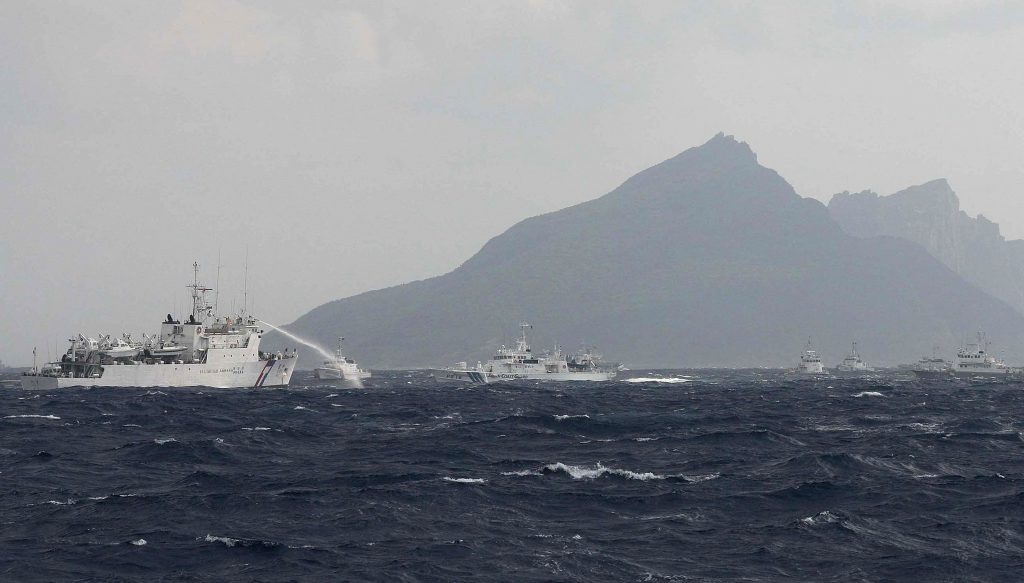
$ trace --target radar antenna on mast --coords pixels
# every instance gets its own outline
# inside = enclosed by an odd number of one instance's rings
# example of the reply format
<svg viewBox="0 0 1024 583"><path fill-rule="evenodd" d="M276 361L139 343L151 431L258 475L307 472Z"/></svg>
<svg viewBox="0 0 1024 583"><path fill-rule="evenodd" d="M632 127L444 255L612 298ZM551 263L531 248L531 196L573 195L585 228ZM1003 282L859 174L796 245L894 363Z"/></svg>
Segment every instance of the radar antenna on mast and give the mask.
<svg viewBox="0 0 1024 583"><path fill-rule="evenodd" d="M209 315L210 308L205 299L205 294L213 289L204 286L199 283L198 279L199 263L194 261L193 265L194 271L194 281L192 285L187 286L192 292L192 317L193 321L197 320L202 315Z"/></svg>

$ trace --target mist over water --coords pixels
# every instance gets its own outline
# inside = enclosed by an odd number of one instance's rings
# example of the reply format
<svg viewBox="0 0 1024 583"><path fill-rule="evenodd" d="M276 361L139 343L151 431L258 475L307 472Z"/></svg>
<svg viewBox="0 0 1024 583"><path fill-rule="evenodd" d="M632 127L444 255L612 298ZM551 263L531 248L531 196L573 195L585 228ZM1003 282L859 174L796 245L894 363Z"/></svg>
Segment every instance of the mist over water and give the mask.
<svg viewBox="0 0 1024 583"><path fill-rule="evenodd" d="M302 580L415 581L1018 581L1024 551L1024 384L927 383L885 374L863 379L795 379L774 371L633 371L636 382L572 383L527 382L473 387L438 384L422 372L379 372L362 390L349 390L299 372L287 389L68 389L52 392L0 391L0 461L5 492L0 498L0 579L15 581L191 579L198 581Z"/></svg>

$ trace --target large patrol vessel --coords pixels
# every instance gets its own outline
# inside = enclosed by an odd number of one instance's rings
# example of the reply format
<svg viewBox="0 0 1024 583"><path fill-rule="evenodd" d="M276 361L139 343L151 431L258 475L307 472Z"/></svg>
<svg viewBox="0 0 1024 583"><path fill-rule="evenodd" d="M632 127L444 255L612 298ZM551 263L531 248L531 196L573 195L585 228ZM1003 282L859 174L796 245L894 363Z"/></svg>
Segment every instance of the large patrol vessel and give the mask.
<svg viewBox="0 0 1024 583"><path fill-rule="evenodd" d="M506 381L523 380L573 381L608 381L614 379L617 373L617 368L601 366L599 356L590 349L586 349L577 354L565 355L558 346L549 354L538 356L533 353L528 341L527 332L532 326L525 322L520 324L521 334L514 346L500 346L489 361L470 367L464 361L453 367L431 370L435 379L442 382L464 382L478 384Z"/></svg>
<svg viewBox="0 0 1024 583"><path fill-rule="evenodd" d="M297 352L264 353L258 350L263 333L258 320L244 312L236 317L214 316L214 308L206 300L206 293L213 290L198 282L198 264L194 263L195 280L191 286L193 306L190 316L183 323L168 314L157 335L143 335L143 341L134 341L126 334L119 338L100 336L98 340L80 334L70 339L71 346L59 361L33 368L21 378L23 389L48 390L69 387L188 387L255 388L288 385L297 361Z"/></svg>
<svg viewBox="0 0 1024 583"><path fill-rule="evenodd" d="M951 368L952 375L959 378L968 379L1018 379L1021 375L1023 370L1008 366L1000 359L991 354L989 350L990 344L983 334L979 333L977 342L969 343L958 350L956 357Z"/></svg>

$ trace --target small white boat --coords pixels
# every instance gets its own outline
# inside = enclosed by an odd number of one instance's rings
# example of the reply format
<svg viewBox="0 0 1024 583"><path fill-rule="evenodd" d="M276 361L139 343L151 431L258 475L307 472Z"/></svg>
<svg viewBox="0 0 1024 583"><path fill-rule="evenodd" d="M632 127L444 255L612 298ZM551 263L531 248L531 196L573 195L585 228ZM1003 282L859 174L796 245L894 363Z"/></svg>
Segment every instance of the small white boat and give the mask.
<svg viewBox="0 0 1024 583"><path fill-rule="evenodd" d="M804 353L801 355L799 363L795 373L805 375L822 375L827 374L823 366L822 360L818 354L813 348L810 340L808 340Z"/></svg>
<svg viewBox="0 0 1024 583"><path fill-rule="evenodd" d="M835 371L842 373L855 373L874 372L873 368L867 366L858 352L857 347L857 343L853 341L851 353L836 367Z"/></svg>
<svg viewBox="0 0 1024 583"><path fill-rule="evenodd" d="M161 344L145 349L145 353L152 357L165 358L177 356L181 355L187 350L186 346L175 344Z"/></svg>
<svg viewBox="0 0 1024 583"><path fill-rule="evenodd" d="M132 345L123 338L112 339L109 335L104 336L99 345L99 352L103 355L115 359L128 359L136 357L140 351L140 347Z"/></svg>
<svg viewBox="0 0 1024 583"><path fill-rule="evenodd" d="M339 337L337 350L333 358L324 361L322 366L318 367L314 370L315 377L320 380L361 381L372 377L370 371L361 369L355 361L345 356L343 352L343 337Z"/></svg>

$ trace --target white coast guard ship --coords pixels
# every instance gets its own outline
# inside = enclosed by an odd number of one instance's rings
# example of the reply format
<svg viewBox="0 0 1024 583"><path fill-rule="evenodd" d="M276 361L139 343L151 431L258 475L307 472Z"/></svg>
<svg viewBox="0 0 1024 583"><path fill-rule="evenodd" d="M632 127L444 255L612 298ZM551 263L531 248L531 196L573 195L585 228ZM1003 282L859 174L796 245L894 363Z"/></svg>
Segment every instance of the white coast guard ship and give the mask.
<svg viewBox="0 0 1024 583"><path fill-rule="evenodd" d="M947 361L940 355L940 347L937 345L933 347L933 352L931 357L924 356L916 363L908 367L918 378L927 379L945 379L953 377L953 371L954 363Z"/></svg>
<svg viewBox="0 0 1024 583"><path fill-rule="evenodd" d="M444 382L465 382L477 384L517 380L584 381L608 381L614 379L617 373L617 369L600 366L600 357L588 349L578 354L566 356L557 346L554 351L544 356L538 356L533 353L527 339L527 329L532 328L529 323L520 323L521 335L514 347L501 346L487 363L479 363L474 367L468 367L466 362L462 362L453 367L431 370L435 379Z"/></svg>
<svg viewBox="0 0 1024 583"><path fill-rule="evenodd" d="M818 354L813 348L810 340L808 340L805 350L801 356L800 361L797 368L794 372L798 374L807 375L824 375L826 372L822 364L822 360Z"/></svg>
<svg viewBox="0 0 1024 583"><path fill-rule="evenodd" d="M959 378L974 379L1008 379L1012 377L1020 377L1024 371L1008 366L1000 359L994 356L989 352L990 344L983 334L979 333L977 341L960 348L957 353L951 369L952 375Z"/></svg>
<svg viewBox="0 0 1024 583"><path fill-rule="evenodd" d="M160 333L135 343L128 334L116 339L103 335L99 340L81 335L71 338L71 346L59 361L36 367L21 377L23 388L48 390L69 387L204 387L235 388L284 386L289 383L297 361L297 352L263 353L259 349L263 331L254 317L244 314L234 318L213 316L213 307L206 302L206 293L213 290L198 284L198 264L194 264L195 277L192 289L193 308L190 317L184 322L177 321L169 314L161 326Z"/></svg>
<svg viewBox="0 0 1024 583"><path fill-rule="evenodd" d="M870 372L875 371L865 363L857 349L857 343L853 341L851 353L845 357L843 361L835 367L836 372L847 374L851 374Z"/></svg>
<svg viewBox="0 0 1024 583"><path fill-rule="evenodd" d="M322 365L314 370L315 377L320 380L360 381L370 378L371 374L369 371L361 369L355 361L345 356L343 352L342 346L344 338L339 336L337 350L332 358L324 361Z"/></svg>

